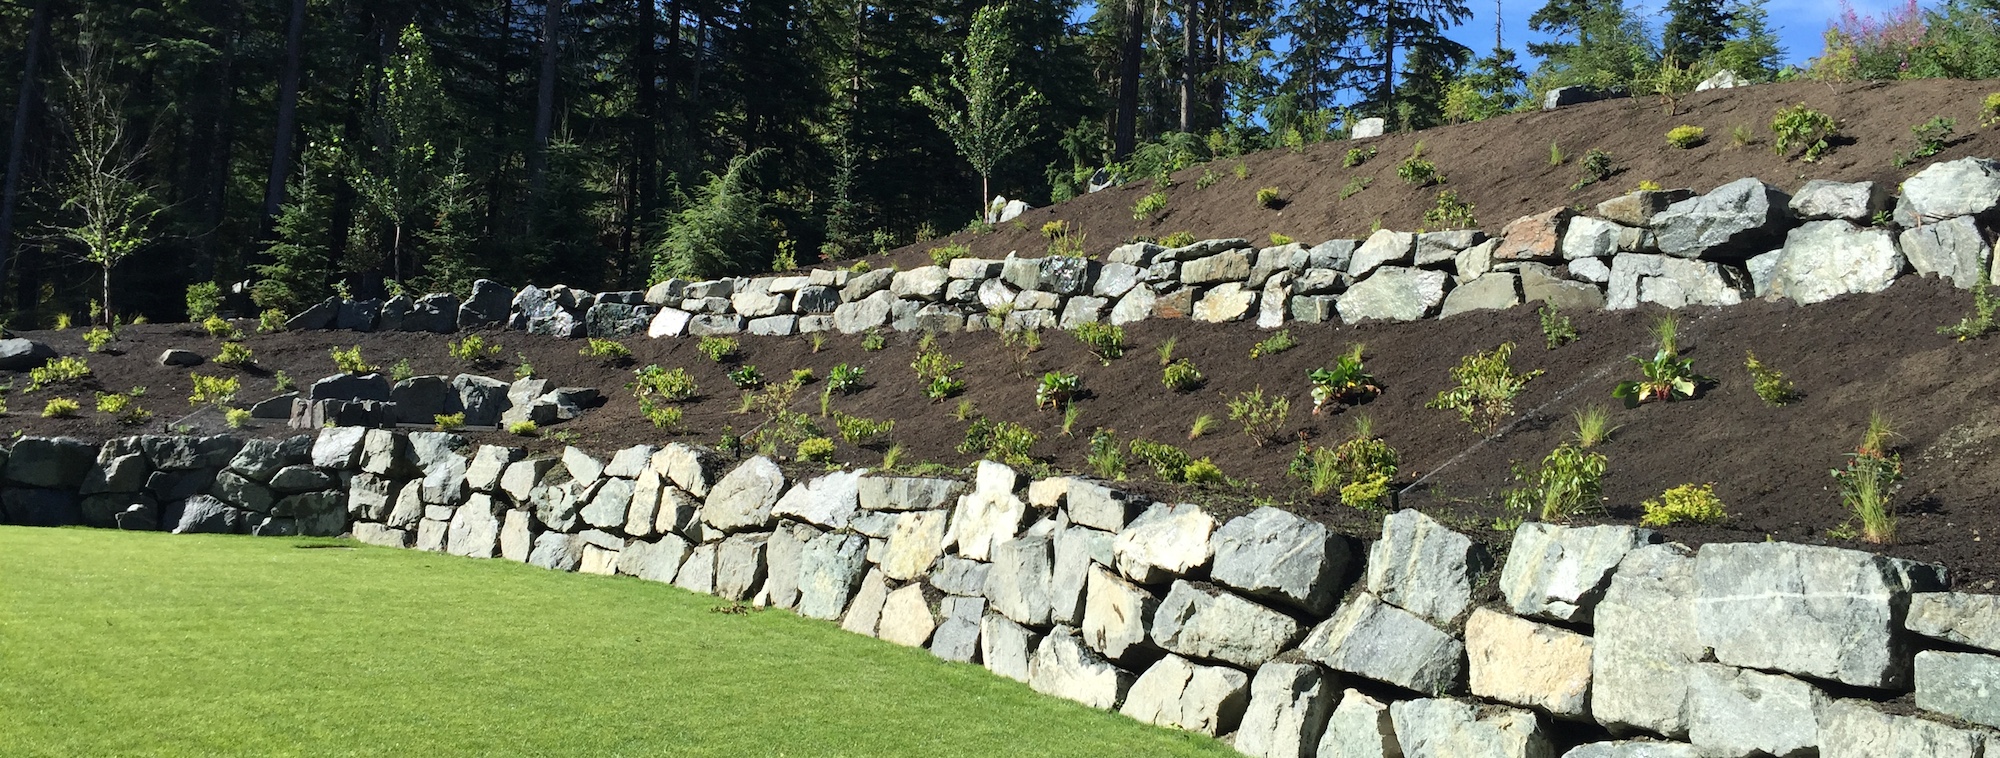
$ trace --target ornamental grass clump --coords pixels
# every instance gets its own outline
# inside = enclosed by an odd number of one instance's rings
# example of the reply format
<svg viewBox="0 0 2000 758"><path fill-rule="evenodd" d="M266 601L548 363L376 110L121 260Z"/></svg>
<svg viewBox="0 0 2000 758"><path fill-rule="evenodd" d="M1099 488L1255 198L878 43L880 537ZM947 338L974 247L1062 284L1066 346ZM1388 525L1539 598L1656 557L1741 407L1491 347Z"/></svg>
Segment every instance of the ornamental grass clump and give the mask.
<svg viewBox="0 0 2000 758"><path fill-rule="evenodd" d="M1860 444L1853 453L1848 454L1846 467L1829 472L1838 484L1842 501L1859 525L1858 537L1864 541L1876 544L1887 544L1895 541L1897 523L1891 501L1904 477L1901 456L1889 450L1888 442L1895 435L1887 418L1878 411L1871 414Z"/></svg>

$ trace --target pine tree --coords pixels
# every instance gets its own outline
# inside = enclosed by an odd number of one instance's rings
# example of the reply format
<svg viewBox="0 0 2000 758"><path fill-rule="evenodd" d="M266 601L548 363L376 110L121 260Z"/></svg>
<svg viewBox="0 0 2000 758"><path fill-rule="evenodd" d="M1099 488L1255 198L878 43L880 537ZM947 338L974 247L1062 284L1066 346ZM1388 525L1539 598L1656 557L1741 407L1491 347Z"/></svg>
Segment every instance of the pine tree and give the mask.
<svg viewBox="0 0 2000 758"><path fill-rule="evenodd" d="M417 278L419 290L426 292L450 292L462 297L469 296L472 283L484 273L473 260L473 229L476 222L476 198L470 175L464 170L464 153L462 149L454 152L430 193L429 204L435 214L432 226L417 231L427 255L424 276Z"/></svg>
<svg viewBox="0 0 2000 758"><path fill-rule="evenodd" d="M1776 76L1783 57L1783 51L1767 23L1766 0L1733 0L1728 13L1730 36L1711 57L1711 68L1731 70L1740 78L1752 82L1769 81Z"/></svg>
<svg viewBox="0 0 2000 758"><path fill-rule="evenodd" d="M1018 81L1009 68L1016 48L1005 24L1010 5L1003 4L981 7L975 14L962 54L946 58L952 72L947 81L953 96L949 104L940 93L919 86L911 89L910 96L929 110L937 126L951 137L960 153L982 178L981 208L991 196L990 179L999 162L1025 145L1033 124L1028 118L1043 99L1039 93Z"/></svg>
<svg viewBox="0 0 2000 758"><path fill-rule="evenodd" d="M1668 0L1665 9L1668 19L1663 28L1661 46L1663 55L1681 61L1691 62L1701 60L1718 51L1731 35L1731 14L1725 12L1723 0Z"/></svg>
<svg viewBox="0 0 2000 758"><path fill-rule="evenodd" d="M252 287L252 300L260 308L274 308L291 312L327 296L332 291L327 282L331 267L328 253L331 241L328 225L331 215L331 199L314 178L315 171L326 161L324 148L309 145L300 157L298 172L289 183L286 202L281 208L274 226L275 239L265 250L269 262L251 267L258 277Z"/></svg>
<svg viewBox="0 0 2000 758"><path fill-rule="evenodd" d="M1538 93L1561 86L1582 85L1605 89L1630 87L1658 58L1641 20L1619 0L1551 0L1530 17L1530 29L1564 41L1528 44L1530 52L1544 60L1532 78L1530 89Z"/></svg>
<svg viewBox="0 0 2000 758"><path fill-rule="evenodd" d="M669 218L654 250L653 282L674 278L698 280L726 274L746 273L757 267L753 254L764 248L769 227L764 220L765 202L753 174L773 153L768 149L732 159L723 175L705 174L705 184L691 197L675 191L681 209Z"/></svg>

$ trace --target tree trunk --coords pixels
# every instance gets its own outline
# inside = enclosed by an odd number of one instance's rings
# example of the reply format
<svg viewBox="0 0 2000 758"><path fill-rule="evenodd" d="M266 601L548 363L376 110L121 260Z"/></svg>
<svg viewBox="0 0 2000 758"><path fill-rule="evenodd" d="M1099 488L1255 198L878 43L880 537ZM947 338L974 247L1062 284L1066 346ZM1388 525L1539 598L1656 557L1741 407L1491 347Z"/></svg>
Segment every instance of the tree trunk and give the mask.
<svg viewBox="0 0 2000 758"><path fill-rule="evenodd" d="M1142 67L1144 7L1141 0L1125 0L1126 7L1124 37L1121 49L1115 125L1113 140L1113 159L1121 161L1129 157L1136 145L1140 76Z"/></svg>
<svg viewBox="0 0 2000 758"><path fill-rule="evenodd" d="M290 20L288 25L284 68L281 72L273 156L267 182L262 229L270 230L285 200L286 182L290 174L290 161L295 138L295 122L302 63L302 41L307 9L307 0L293 0Z"/></svg>
<svg viewBox="0 0 2000 758"><path fill-rule="evenodd" d="M1195 41L1195 28L1197 24L1199 0L1183 0L1182 25L1182 70L1179 111L1179 132L1190 133L1194 131L1193 109L1198 68Z"/></svg>
<svg viewBox="0 0 2000 758"><path fill-rule="evenodd" d="M560 20L562 5L569 0L546 0L544 14L542 51L532 151L529 162L529 216L539 210L546 184L548 150L553 124L554 97L558 66Z"/></svg>
<svg viewBox="0 0 2000 758"><path fill-rule="evenodd" d="M648 216L655 202L655 189L658 106L656 51L657 32L656 27L657 13L656 0L637 0L637 20L635 57L637 86L637 116L634 136L637 170L634 178L635 186L632 218L642 220Z"/></svg>
<svg viewBox="0 0 2000 758"><path fill-rule="evenodd" d="M24 72L14 115L4 180L4 186L0 186L0 283L5 281L13 247L13 229L20 177L25 163L26 141L30 118L36 98L35 90L38 83L36 72L39 55L48 33L50 0L39 0L34 8L25 54Z"/></svg>
<svg viewBox="0 0 2000 758"><path fill-rule="evenodd" d="M102 307L100 315L104 326L115 323L111 298L111 268L108 264L102 268L101 282L102 290Z"/></svg>

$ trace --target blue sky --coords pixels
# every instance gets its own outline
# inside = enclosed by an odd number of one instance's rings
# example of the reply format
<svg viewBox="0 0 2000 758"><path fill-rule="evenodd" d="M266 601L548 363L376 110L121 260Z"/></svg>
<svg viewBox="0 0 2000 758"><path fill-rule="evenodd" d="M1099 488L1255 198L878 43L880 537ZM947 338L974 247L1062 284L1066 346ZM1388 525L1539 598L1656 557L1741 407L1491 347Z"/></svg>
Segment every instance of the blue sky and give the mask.
<svg viewBox="0 0 2000 758"><path fill-rule="evenodd" d="M1802 64L1820 52L1823 34L1832 20L1842 9L1838 0L1768 0L1766 7L1769 15L1768 21L1779 37L1788 63ZM1495 0L1467 0L1468 6L1474 13L1474 18L1451 32L1450 36L1483 55L1492 47ZM1506 45L1520 50L1525 43L1545 39L1528 31L1527 18L1544 4L1543 0L1501 0ZM1628 5L1644 17L1655 36L1666 19L1662 12L1666 0L1628 0ZM1893 0L1852 0L1850 4L1859 12L1877 15L1898 4ZM1934 2L1919 0L1922 6L1931 8Z"/></svg>

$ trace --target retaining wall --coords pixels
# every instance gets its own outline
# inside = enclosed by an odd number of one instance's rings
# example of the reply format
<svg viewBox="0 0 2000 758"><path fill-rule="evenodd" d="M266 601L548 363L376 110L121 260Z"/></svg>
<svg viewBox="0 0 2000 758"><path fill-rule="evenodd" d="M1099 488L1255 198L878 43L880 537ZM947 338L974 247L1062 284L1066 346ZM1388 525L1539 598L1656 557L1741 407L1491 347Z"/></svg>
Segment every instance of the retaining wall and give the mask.
<svg viewBox="0 0 2000 758"><path fill-rule="evenodd" d="M1694 551L1638 527L1524 524L1502 567L1475 541L1414 510L1387 514L1379 540L1365 546L1273 507L1223 521L1196 504L1162 504L1083 477L1030 480L1004 465L982 461L969 481L836 471L795 480L763 456L736 461L688 444L628 447L604 459L571 447L558 457L529 457L521 449L470 445L454 434L337 427L285 440L151 436L106 441L22 438L5 457L0 519L10 524L266 534L352 535L361 542L662 582L734 601L777 607L1024 681L1036 690L1164 726L1223 736L1249 756L1545 756L1586 734L1570 758L1790 755L1980 758L1999 746L2000 597L1951 593L1945 568L1842 549L1782 543L1711 544ZM1882 703L1912 694L1914 706L1892 714Z"/></svg>

